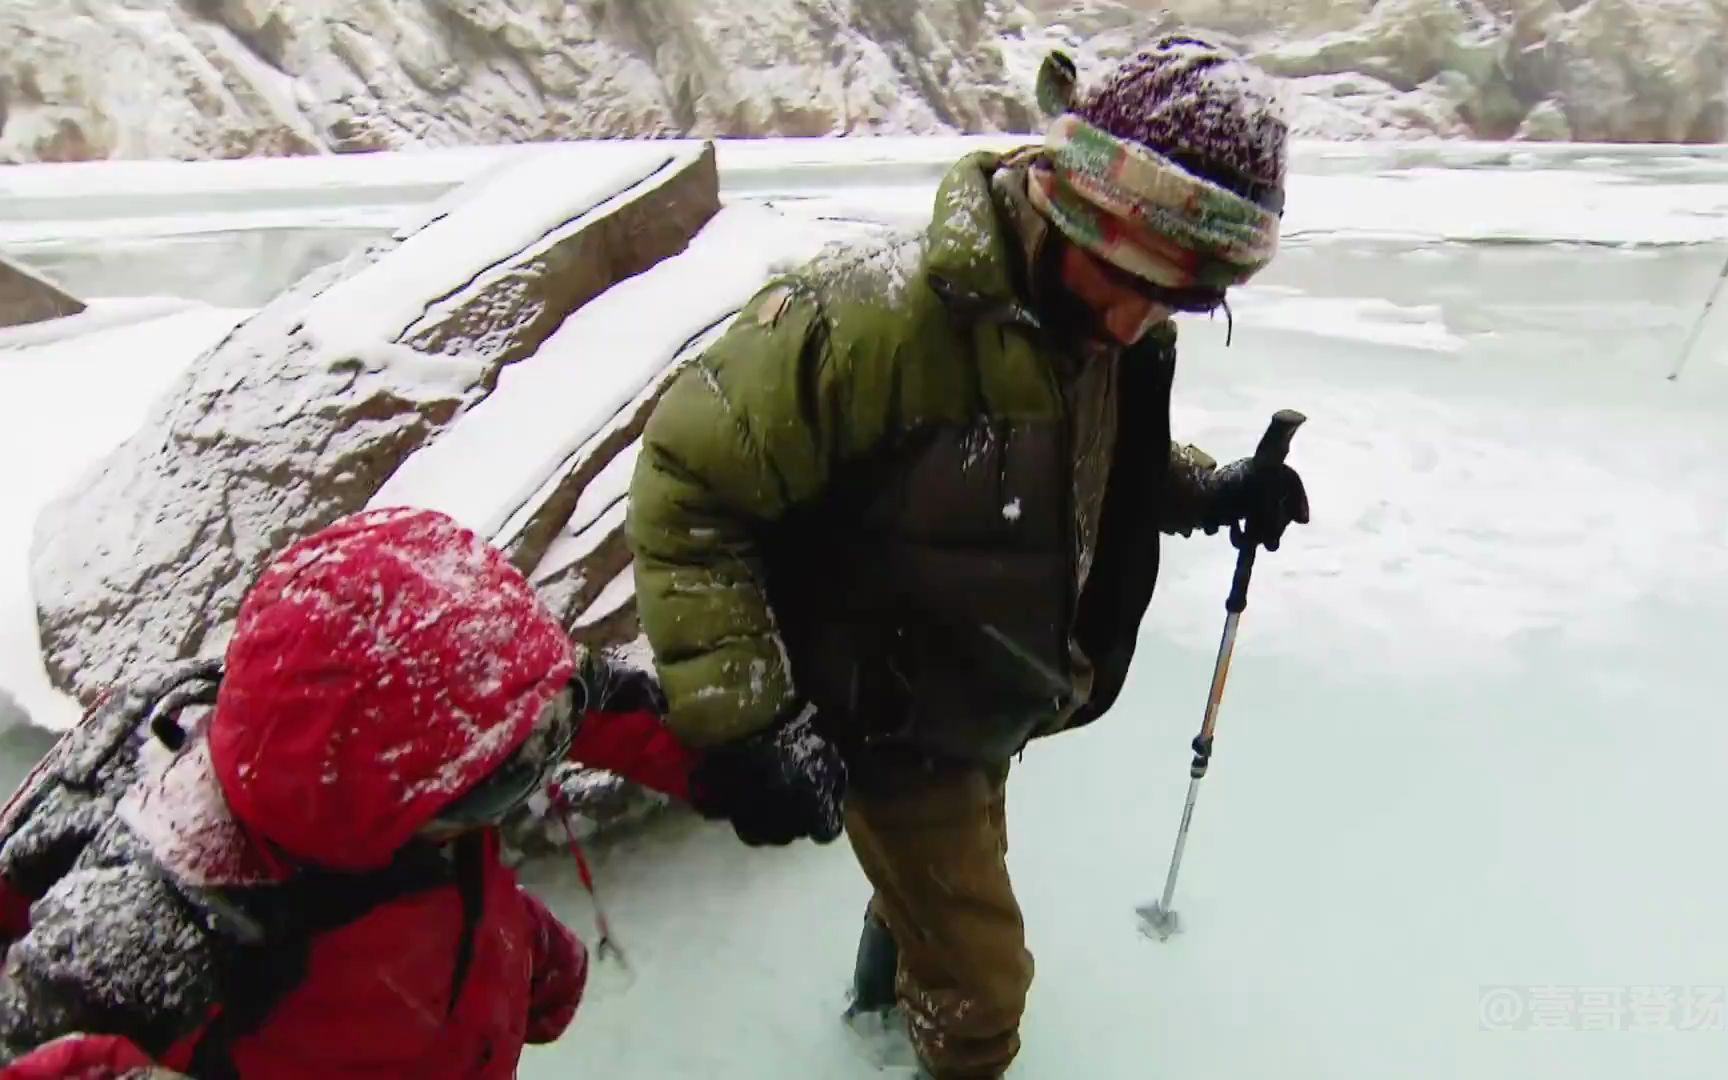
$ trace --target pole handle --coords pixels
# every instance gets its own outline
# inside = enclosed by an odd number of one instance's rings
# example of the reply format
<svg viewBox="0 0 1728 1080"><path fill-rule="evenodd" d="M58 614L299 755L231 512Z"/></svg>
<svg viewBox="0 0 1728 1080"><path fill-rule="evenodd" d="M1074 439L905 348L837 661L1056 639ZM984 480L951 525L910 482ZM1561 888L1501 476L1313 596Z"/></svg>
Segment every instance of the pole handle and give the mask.
<svg viewBox="0 0 1728 1080"><path fill-rule="evenodd" d="M1255 466L1261 469L1273 468L1284 463L1290 451L1293 438L1297 430L1308 418L1297 410L1283 409L1274 414L1254 454Z"/></svg>
<svg viewBox="0 0 1728 1080"><path fill-rule="evenodd" d="M1306 416L1297 410L1283 409L1274 414L1254 453L1255 467L1257 471L1274 469L1284 464L1289 454L1295 433L1306 421ZM1234 525L1232 539L1239 551L1231 589L1226 604L1227 613L1240 613L1246 609L1247 592L1259 542L1258 537L1236 532Z"/></svg>

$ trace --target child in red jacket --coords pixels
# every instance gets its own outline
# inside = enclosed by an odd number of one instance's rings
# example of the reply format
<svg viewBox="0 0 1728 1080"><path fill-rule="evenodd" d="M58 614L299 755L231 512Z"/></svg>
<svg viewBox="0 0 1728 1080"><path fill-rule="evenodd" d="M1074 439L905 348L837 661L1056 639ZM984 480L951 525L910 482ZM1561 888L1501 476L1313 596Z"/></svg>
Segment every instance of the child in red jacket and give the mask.
<svg viewBox="0 0 1728 1080"><path fill-rule="evenodd" d="M426 511L384 510L345 518L282 552L246 595L223 666L193 664L102 704L55 751L0 818L0 1063L36 1050L0 1076L58 1076L64 1063L112 1061L114 1076L131 1053L194 1077L343 1077L510 1078L524 1044L554 1041L571 1021L586 983L584 946L519 884L500 859L497 823L536 792L564 759L609 769L679 798L687 797L688 756L645 704L641 674L624 695L598 659L576 668L571 643L522 577L498 552L444 516ZM183 732L174 716L187 705L213 703L206 725ZM169 747L137 747L132 732L145 726ZM130 762L130 784L116 784L120 762ZM126 787L117 804L105 787Z"/></svg>

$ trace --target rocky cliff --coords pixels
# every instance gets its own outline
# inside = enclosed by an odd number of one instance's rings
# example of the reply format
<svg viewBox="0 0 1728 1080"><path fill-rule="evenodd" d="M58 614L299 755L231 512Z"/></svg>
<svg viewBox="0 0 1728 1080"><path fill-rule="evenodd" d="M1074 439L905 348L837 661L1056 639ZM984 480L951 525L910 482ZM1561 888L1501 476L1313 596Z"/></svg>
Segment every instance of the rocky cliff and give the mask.
<svg viewBox="0 0 1728 1080"><path fill-rule="evenodd" d="M751 0L27 0L10 0L0 7L0 160L241 156L605 136L742 135L1028 130L1037 124L1031 77L1045 48L1062 44L1099 66L1156 30L1192 27L1227 35L1269 69L1290 78L1301 133L1328 137L1443 136L1718 141L1728 135L1728 0L1079 0Z"/></svg>

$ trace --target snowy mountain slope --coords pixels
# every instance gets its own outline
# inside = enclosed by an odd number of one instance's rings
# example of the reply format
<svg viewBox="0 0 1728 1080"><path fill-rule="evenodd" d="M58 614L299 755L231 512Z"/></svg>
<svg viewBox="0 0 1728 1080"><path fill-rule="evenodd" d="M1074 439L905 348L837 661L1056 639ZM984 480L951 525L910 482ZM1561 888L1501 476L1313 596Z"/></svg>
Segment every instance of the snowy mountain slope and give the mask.
<svg viewBox="0 0 1728 1080"><path fill-rule="evenodd" d="M871 134L1034 130L1033 74L1048 47L1070 48L1094 74L1154 31L1196 26L1223 34L1271 70L1291 77L1300 133L1333 137L1448 136L1717 141L1728 133L1728 0L1347 0L1184 0L1166 5L1145 0L756 0L746 3L699 0L400 0L11 0L0 7L0 161L269 155L605 136Z"/></svg>

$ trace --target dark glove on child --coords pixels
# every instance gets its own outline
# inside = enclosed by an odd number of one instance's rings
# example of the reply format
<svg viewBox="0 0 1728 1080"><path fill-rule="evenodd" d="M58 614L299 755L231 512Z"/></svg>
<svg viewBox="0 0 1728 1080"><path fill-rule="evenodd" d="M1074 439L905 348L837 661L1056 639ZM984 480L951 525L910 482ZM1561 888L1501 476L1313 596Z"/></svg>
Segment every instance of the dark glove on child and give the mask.
<svg viewBox="0 0 1728 1080"><path fill-rule="evenodd" d="M1304 485L1298 473L1288 465L1280 464L1270 469L1259 469L1252 458L1243 458L1217 470L1205 480L1208 499L1203 525L1209 535L1225 525L1230 525L1233 540L1240 546L1245 538L1264 545L1268 551L1277 551L1284 533L1290 524L1307 524L1310 519L1310 509Z"/></svg>
<svg viewBox="0 0 1728 1080"><path fill-rule="evenodd" d="M842 830L842 812L846 783L846 768L838 750L816 730L814 709L806 709L790 719L759 733L703 751L691 775L691 802L705 818L730 820L740 839L749 846L783 846L806 836L821 844L837 840Z"/></svg>
<svg viewBox="0 0 1728 1080"><path fill-rule="evenodd" d="M666 700L653 671L632 667L611 658L596 649L582 649L573 680L580 687L578 711L619 712L647 711L662 716L666 713Z"/></svg>

